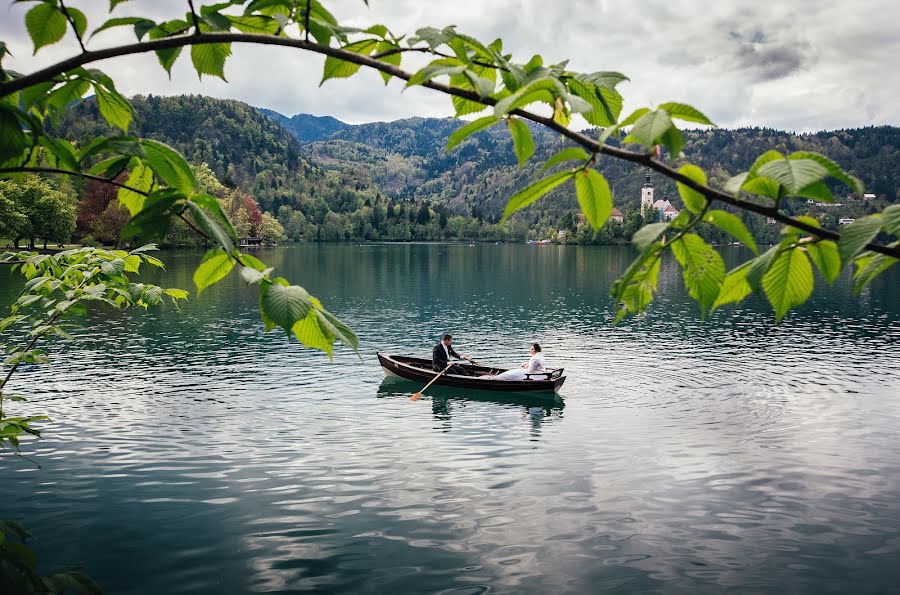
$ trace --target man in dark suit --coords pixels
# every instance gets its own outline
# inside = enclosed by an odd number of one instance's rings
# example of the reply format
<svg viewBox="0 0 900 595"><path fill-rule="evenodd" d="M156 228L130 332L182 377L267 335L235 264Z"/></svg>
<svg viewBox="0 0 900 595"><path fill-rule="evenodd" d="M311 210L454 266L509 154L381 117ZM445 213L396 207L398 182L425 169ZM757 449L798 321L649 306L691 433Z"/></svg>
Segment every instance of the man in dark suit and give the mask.
<svg viewBox="0 0 900 595"><path fill-rule="evenodd" d="M432 365L434 371L443 371L447 366L451 357L458 359L463 359L463 357L456 353L452 346L452 336L449 334L445 334L440 342L434 346L432 356ZM462 375L473 375L470 371L463 367L457 364L453 364L446 373Z"/></svg>

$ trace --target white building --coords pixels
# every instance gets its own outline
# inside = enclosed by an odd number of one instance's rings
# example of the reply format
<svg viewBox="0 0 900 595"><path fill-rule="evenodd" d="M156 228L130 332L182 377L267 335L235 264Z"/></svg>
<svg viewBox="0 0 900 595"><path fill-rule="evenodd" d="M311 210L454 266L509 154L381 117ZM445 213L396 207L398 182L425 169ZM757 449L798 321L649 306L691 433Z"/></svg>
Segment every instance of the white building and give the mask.
<svg viewBox="0 0 900 595"><path fill-rule="evenodd" d="M862 196L864 200L875 200L877 196L873 193L866 193Z"/></svg>
<svg viewBox="0 0 900 595"><path fill-rule="evenodd" d="M649 209L653 208L654 200L654 188L651 182L650 174L646 174L645 181L641 193L641 212L646 213Z"/></svg>
<svg viewBox="0 0 900 595"><path fill-rule="evenodd" d="M856 220L852 218L840 218L838 221L839 225L847 225L854 222Z"/></svg>
<svg viewBox="0 0 900 595"><path fill-rule="evenodd" d="M672 220L680 213L666 198L654 200L654 188L649 174L647 174L642 188L641 197L641 212L646 217L650 212L655 210L659 212L663 220Z"/></svg>

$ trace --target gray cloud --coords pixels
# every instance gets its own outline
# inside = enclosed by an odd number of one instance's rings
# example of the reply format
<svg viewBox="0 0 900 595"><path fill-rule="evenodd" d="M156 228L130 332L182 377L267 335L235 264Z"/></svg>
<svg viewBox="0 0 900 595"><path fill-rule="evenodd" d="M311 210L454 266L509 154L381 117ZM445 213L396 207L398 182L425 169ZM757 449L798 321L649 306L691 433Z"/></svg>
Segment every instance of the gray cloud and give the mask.
<svg viewBox="0 0 900 595"><path fill-rule="evenodd" d="M324 0L342 23L356 26L382 22L397 32L412 32L416 27L456 24L459 30L487 41L502 37L507 51L522 61L539 52L549 63L571 58L570 67L582 71L619 70L632 79L621 87L627 110L677 99L697 106L722 126L770 126L801 131L878 124L900 125L900 82L894 74L900 41L896 28L900 7L891 0L859 0L853 3L807 0L762 5L756 0L579 0L553 4L538 0L371 0L369 10L358 0ZM419 88L403 92L398 80L384 88L376 74L363 72L350 80L332 80L319 88L323 58L293 50L234 45L234 55L225 68L229 84L208 77L199 82L185 51L170 80L151 56L132 56L100 63L126 94L163 94L196 93L233 98L290 114L301 112L333 115L351 123L414 116L448 116L453 114L448 98ZM22 19L29 5L13 5L0 20L0 39L8 42L15 56L7 65L24 73L72 55L76 49L73 38L42 50L33 57ZM114 16L145 14L158 19L184 15L183 0L135 0L120 5ZM108 3L97 0L69 0L87 13L93 25L103 21ZM125 29L101 33L90 45L96 48L134 40ZM414 68L419 62L411 58L404 66Z"/></svg>

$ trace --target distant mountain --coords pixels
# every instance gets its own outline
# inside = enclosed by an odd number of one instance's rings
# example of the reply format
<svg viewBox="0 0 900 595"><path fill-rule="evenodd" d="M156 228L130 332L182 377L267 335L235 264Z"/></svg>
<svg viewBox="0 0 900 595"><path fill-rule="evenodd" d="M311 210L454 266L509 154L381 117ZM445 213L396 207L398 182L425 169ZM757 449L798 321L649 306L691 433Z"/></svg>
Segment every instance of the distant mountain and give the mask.
<svg viewBox="0 0 900 595"><path fill-rule="evenodd" d="M499 221L508 198L541 175L540 169L547 157L571 144L560 135L532 125L536 155L519 168L506 126L498 125L473 135L446 153L447 137L463 123L449 118L411 118L397 121L350 125L333 118L301 114L291 118L236 101L197 96L132 98L136 114L133 133L170 143L194 163L207 162L222 182L252 193L262 208L288 221L292 215L282 207L303 213L292 237L391 239L491 238L487 224ZM900 202L900 127L882 126L798 135L769 129L685 130L684 158L703 167L713 185L721 186L730 176L748 169L755 158L771 148L786 153L809 149L829 156L864 182L867 190L887 202ZM516 217L516 223L539 235L579 208L571 184L564 184ZM636 213L646 168L603 157L597 166L610 183L615 205L627 215ZM59 125L62 136L81 143L100 134L116 134L100 119L95 100L88 99L68 110ZM874 205L855 200L849 205L813 214L828 225L837 226L837 216L861 216ZM657 197L667 197L679 208L681 204L674 182L654 175ZM804 201L791 201L784 207L802 213L811 212ZM453 216L478 220L478 226L462 229ZM750 217L754 233L766 228L765 221ZM837 197L849 191L834 185Z"/></svg>
<svg viewBox="0 0 900 595"><path fill-rule="evenodd" d="M300 156L300 144L291 132L256 108L241 102L194 95L164 96L134 96L131 101L136 113L130 133L168 143L179 150L193 163L206 162L226 186L236 186L253 195L263 209L275 213L283 205L299 208L316 197L325 203L319 210L338 210L354 196L367 187L357 183L351 174L343 174L344 180L339 181L336 174L318 167ZM88 139L101 135L117 135L118 131L110 129L101 117L95 99L86 99L68 110L60 120L59 133L64 137L82 144Z"/></svg>
<svg viewBox="0 0 900 595"><path fill-rule="evenodd" d="M280 124L286 129L300 142L311 142L327 138L337 131L352 126L330 116L315 116L308 114L299 114L289 117L270 109L258 108L262 113Z"/></svg>
<svg viewBox="0 0 900 595"><path fill-rule="evenodd" d="M457 212L469 212L474 208L493 217L501 214L507 198L533 180L546 157L571 144L559 135L538 127L532 127L536 148L536 155L520 169L517 165L509 134L504 126L496 126L469 137L449 154L444 150L447 138L461 124L453 119L413 118L402 120L349 126L320 141L303 145L300 153L312 162L327 168L363 175L382 191L394 199L428 200L434 204L444 204ZM734 130L685 130L684 159L704 167L713 183L720 185L733 175L749 169L755 158L771 148L786 153L802 150L818 151L830 157L865 183L866 189L891 202L900 201L900 127L882 126L801 135L769 129L746 128ZM610 182L616 206L624 210L637 209L645 168L613 159L601 159L599 168ZM542 200L539 208L559 213L576 207L573 194L562 187L547 200ZM657 195L666 196L680 204L674 182L656 176ZM839 195L849 190L835 184L834 189Z"/></svg>

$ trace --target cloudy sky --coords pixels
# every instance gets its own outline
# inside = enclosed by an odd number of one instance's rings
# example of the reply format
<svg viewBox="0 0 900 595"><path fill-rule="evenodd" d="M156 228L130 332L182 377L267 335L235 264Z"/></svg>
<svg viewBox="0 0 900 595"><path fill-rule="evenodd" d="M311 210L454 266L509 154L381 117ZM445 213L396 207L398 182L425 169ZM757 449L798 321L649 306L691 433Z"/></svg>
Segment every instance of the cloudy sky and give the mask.
<svg viewBox="0 0 900 595"><path fill-rule="evenodd" d="M557 3L537 0L371 0L367 9L361 0L324 1L343 24L359 26L382 22L396 32L411 32L421 26L458 25L458 30L487 41L502 37L506 49L524 63L534 52L543 55L546 63L570 59L570 68L581 71L618 70L632 79L620 87L626 99L626 110L667 101L683 101L696 106L725 128L751 125L803 131L886 124L900 125L900 77L896 71L900 49L900 5L892 0L787 0L773 4L750 0L578 0ZM302 112L333 116L352 123L420 116L452 116L449 98L420 88L403 92L399 80L384 88L376 72L362 72L350 80L332 80L319 88L323 57L285 48L236 46L226 69L227 84L211 77L200 82L185 53L176 65L171 81L152 56L125 57L100 63L126 94L150 93L164 95L195 93L236 99L291 115ZM43 48L34 56L22 22L29 5L19 4L8 7L0 18L0 40L6 41L15 56L6 66L26 73L75 53L78 47L71 36L57 46ZM136 0L120 5L114 16L144 15L159 20L183 15L185 0ZM93 26L104 19L107 0L70 0L70 4L87 12ZM125 28L99 34L88 46L94 49L135 39Z"/></svg>

